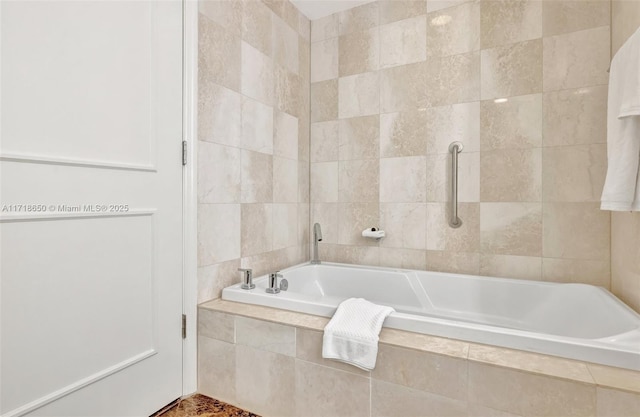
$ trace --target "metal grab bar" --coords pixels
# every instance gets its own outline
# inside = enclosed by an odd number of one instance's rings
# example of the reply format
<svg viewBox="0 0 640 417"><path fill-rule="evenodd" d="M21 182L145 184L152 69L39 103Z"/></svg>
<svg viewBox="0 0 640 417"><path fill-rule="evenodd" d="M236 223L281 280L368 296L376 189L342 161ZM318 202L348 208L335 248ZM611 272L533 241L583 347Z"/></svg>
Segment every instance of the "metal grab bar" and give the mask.
<svg viewBox="0 0 640 417"><path fill-rule="evenodd" d="M463 144L457 141L451 143L449 146L449 151L452 157L451 164L452 171L451 172L451 209L449 221L449 226L452 228L458 228L462 225L462 221L458 216L458 207L457 209L458 201L458 153L462 152L463 148Z"/></svg>

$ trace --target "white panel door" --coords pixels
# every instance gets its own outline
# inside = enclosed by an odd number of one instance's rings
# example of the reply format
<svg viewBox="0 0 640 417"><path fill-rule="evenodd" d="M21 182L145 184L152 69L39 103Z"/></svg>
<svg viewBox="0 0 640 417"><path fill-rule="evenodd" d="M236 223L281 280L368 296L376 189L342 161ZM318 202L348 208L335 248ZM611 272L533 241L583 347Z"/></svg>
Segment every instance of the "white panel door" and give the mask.
<svg viewBox="0 0 640 417"><path fill-rule="evenodd" d="M0 111L0 338L0 415L5 416L146 416L181 395L182 377L182 166L180 157L182 128L182 5L180 1L0 1L1 106Z"/></svg>

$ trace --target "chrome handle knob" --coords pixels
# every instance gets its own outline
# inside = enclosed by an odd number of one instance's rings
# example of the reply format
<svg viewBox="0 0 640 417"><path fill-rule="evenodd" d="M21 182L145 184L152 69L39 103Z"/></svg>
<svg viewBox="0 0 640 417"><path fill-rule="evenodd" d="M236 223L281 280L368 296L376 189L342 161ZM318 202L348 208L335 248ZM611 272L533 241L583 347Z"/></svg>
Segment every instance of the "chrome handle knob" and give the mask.
<svg viewBox="0 0 640 417"><path fill-rule="evenodd" d="M238 270L239 272L243 272L243 278L241 288L245 290L255 289L255 284L253 284L252 279L252 269L247 269L239 268Z"/></svg>

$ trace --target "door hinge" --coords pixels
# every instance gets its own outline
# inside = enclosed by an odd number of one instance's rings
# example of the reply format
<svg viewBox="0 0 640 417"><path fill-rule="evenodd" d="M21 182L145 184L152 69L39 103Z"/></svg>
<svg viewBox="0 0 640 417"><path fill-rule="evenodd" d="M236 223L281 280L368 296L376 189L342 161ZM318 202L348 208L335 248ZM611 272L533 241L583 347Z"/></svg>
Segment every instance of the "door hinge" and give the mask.
<svg viewBox="0 0 640 417"><path fill-rule="evenodd" d="M186 339L186 335L187 329L186 331L187 318L185 314L182 314L182 338L185 339Z"/></svg>
<svg viewBox="0 0 640 417"><path fill-rule="evenodd" d="M185 166L187 165L187 143L186 141L182 141L182 165Z"/></svg>

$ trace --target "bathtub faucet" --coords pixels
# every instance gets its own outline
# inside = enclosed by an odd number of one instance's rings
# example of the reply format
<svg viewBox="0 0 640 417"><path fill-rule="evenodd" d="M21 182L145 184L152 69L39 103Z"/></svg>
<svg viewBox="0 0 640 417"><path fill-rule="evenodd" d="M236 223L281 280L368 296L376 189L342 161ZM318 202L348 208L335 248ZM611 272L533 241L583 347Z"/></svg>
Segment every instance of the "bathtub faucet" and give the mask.
<svg viewBox="0 0 640 417"><path fill-rule="evenodd" d="M318 255L318 241L322 241L323 237L322 236L321 227L319 223L315 223L313 229L313 257L311 261L311 264L320 264L321 262Z"/></svg>

